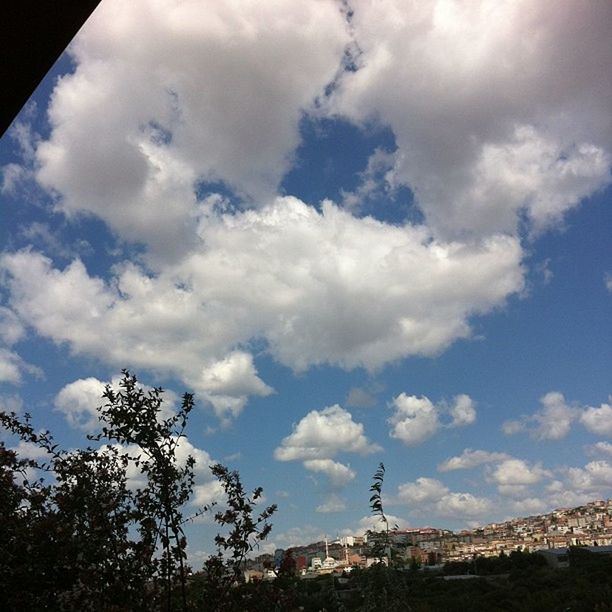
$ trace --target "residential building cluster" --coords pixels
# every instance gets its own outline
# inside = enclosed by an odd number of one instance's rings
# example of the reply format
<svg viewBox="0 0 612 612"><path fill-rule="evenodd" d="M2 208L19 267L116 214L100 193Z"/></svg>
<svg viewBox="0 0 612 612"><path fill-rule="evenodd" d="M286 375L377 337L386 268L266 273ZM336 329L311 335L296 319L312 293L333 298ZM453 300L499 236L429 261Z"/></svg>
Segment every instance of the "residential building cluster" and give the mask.
<svg viewBox="0 0 612 612"><path fill-rule="evenodd" d="M572 546L612 546L612 499L605 501L594 501L579 507L557 509L550 513L489 524L473 530L454 531L429 527L389 531L390 549L394 559L401 560L406 564L437 565L451 561L470 560L480 556L485 557L507 554L519 548L530 552L547 549L557 549ZM379 561L374 555L386 534L369 532L363 536L344 536L332 542L326 540L284 550L280 549L273 555L262 555L248 562L248 571L259 577L273 577L283 563L290 563L295 571L305 577L334 572L340 573L354 567L368 567L371 563Z"/></svg>

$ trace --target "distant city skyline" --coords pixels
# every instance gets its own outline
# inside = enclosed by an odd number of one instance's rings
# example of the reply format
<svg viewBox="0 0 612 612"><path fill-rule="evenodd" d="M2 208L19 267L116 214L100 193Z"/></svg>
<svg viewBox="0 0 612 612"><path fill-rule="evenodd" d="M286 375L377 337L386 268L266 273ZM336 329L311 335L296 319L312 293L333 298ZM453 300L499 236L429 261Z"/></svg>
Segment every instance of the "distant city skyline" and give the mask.
<svg viewBox="0 0 612 612"><path fill-rule="evenodd" d="M179 453L197 458L195 495L187 513L220 496L207 465L218 460L239 471L247 487L263 486L267 502L280 505L265 551L315 539L359 533L373 525L368 505L370 481L380 461L387 467L382 497L391 524L459 529L612 497L612 180L610 3L470 2L436 1L407 5L399 1L201 2L103 0L0 141L0 409L31 412L35 425L52 430L67 448L86 444L105 384L114 384L126 367L145 385L165 387L169 409L186 390L198 401ZM190 527L190 555L195 561L211 551L212 522L199 517Z"/></svg>

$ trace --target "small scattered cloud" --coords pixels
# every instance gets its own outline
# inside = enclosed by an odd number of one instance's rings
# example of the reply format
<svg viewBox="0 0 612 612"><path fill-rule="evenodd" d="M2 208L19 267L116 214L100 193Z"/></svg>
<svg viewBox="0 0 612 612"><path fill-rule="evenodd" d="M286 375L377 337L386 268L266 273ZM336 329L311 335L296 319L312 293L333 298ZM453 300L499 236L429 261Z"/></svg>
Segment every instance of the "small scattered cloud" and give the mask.
<svg viewBox="0 0 612 612"><path fill-rule="evenodd" d="M218 417L228 425L231 418L237 417L246 405L249 396L256 396L265 397L275 392L272 388L261 380L257 374L252 354L241 351L234 351L221 360L206 364L202 369L199 376L193 378L190 382L197 392L212 405Z"/></svg>
<svg viewBox="0 0 612 612"><path fill-rule="evenodd" d="M604 460L589 462L584 468L569 468L567 471L567 478L570 485L576 490L582 492L592 492L609 491L612 487L612 464Z"/></svg>
<svg viewBox="0 0 612 612"><path fill-rule="evenodd" d="M449 413L452 418L452 420L448 427L458 427L470 425L474 423L476 419L476 411L474 402L468 395L462 394L455 397L453 403L448 409Z"/></svg>
<svg viewBox="0 0 612 612"><path fill-rule="evenodd" d="M85 431L92 432L99 422L97 408L104 404L103 394L107 384L93 377L88 378L77 380L64 386L56 396L54 402L56 410L62 413L71 427Z"/></svg>
<svg viewBox="0 0 612 612"><path fill-rule="evenodd" d="M612 443L601 441L596 443L589 447L589 452L593 454L597 454L606 455L612 457Z"/></svg>
<svg viewBox="0 0 612 612"><path fill-rule="evenodd" d="M18 385L22 382L24 372L38 378L43 378L43 373L41 369L25 361L16 351L0 346L0 383L5 383L14 385Z"/></svg>
<svg viewBox="0 0 612 612"><path fill-rule="evenodd" d="M394 504L404 504L410 506L414 512L425 515L429 514L445 518L466 519L485 516L493 507L491 500L484 497L478 497L468 492L454 492L437 479L421 477L412 482L399 485L397 495L390 500Z"/></svg>
<svg viewBox="0 0 612 612"><path fill-rule="evenodd" d="M449 493L449 489L438 480L424 477L419 477L416 481L399 485L397 494L395 498L397 502L409 505L419 505L428 502L438 501Z"/></svg>
<svg viewBox="0 0 612 612"><path fill-rule="evenodd" d="M377 402L376 397L369 391L360 387L352 387L349 391L345 402L348 407L357 408L369 408L375 406Z"/></svg>
<svg viewBox="0 0 612 612"><path fill-rule="evenodd" d="M358 213L368 204L391 196L394 189L392 178L392 170L395 164L395 155L378 147L368 159L366 169L359 173L359 183L354 191L341 190L342 206Z"/></svg>
<svg viewBox="0 0 612 612"><path fill-rule="evenodd" d="M368 515L361 518L356 525L354 529L350 530L346 530L348 534L363 534L368 531L378 532L385 529L385 524L379 516ZM385 513L390 530L396 526L400 529L405 529L410 526L409 522L403 518L389 513Z"/></svg>
<svg viewBox="0 0 612 612"><path fill-rule="evenodd" d="M567 436L571 429L572 423L579 421L591 434L605 436L612 436L612 405L603 403L600 407L580 407L569 404L561 393L553 391L543 396L540 400L542 408L531 415L522 415L520 419L504 421L501 428L505 434L510 435L525 431L533 438L539 440L558 440Z"/></svg>
<svg viewBox="0 0 612 612"><path fill-rule="evenodd" d="M305 468L312 472L326 474L331 488L340 488L355 478L355 472L345 465L332 459L339 453L353 453L365 455L380 451L381 447L369 441L365 435L363 425L354 421L350 413L337 404L319 411L314 410L307 414L293 429L293 433L286 437L274 452L274 457L280 461L302 461Z"/></svg>
<svg viewBox="0 0 612 612"><path fill-rule="evenodd" d="M321 513L330 513L343 512L346 508L346 502L336 494L332 494L324 503L316 507L316 512Z"/></svg>
<svg viewBox="0 0 612 612"><path fill-rule="evenodd" d="M77 380L67 384L58 392L54 399L54 405L56 410L64 415L65 419L71 427L87 432L96 429L99 422L98 417L98 408L104 405L106 401L103 397L107 384L117 391L120 390L120 382L121 378L118 374L108 383L93 377ZM178 396L171 390L164 390L162 398L163 402L160 408L159 418L166 418L174 414L175 404ZM153 388L139 382L139 388L148 393Z"/></svg>
<svg viewBox="0 0 612 612"><path fill-rule="evenodd" d="M534 267L535 272L540 276L544 285L548 285L554 277L554 274L550 267L551 258L546 258L546 259L536 264Z"/></svg>
<svg viewBox="0 0 612 612"><path fill-rule="evenodd" d="M326 475L332 488L342 488L355 478L355 472L345 465L331 459L308 459L303 462L305 469L317 473L322 473Z"/></svg>
<svg viewBox="0 0 612 612"><path fill-rule="evenodd" d="M464 450L460 456L451 457L440 464L437 469L441 472L445 472L464 469L469 469L487 464L500 462L510 458L510 455L502 452L492 452L481 450L473 450L468 448Z"/></svg>
<svg viewBox="0 0 612 612"><path fill-rule="evenodd" d="M0 394L0 411L8 413L15 412L13 413L19 414L23 412L24 403L23 399L20 395L16 394Z"/></svg>
<svg viewBox="0 0 612 612"><path fill-rule="evenodd" d="M580 417L580 421L588 431L596 435L610 437L612 437L612 405L608 403L606 404L601 404L599 408L592 407L586 408L582 413Z"/></svg>
<svg viewBox="0 0 612 612"><path fill-rule="evenodd" d="M612 273L608 272L606 272L604 276L604 282L605 286L608 291L608 292L612 293Z"/></svg>
<svg viewBox="0 0 612 612"><path fill-rule="evenodd" d="M552 473L548 470L544 469L541 464L530 465L528 462L522 459L511 458L503 461L489 473L489 480L497 485L500 494L511 497L522 496L527 492L527 487L538 483L544 479L552 477Z"/></svg>
<svg viewBox="0 0 612 612"><path fill-rule="evenodd" d="M379 446L370 442L365 435L363 425L354 421L350 413L338 405L334 405L320 411L314 410L308 413L298 424L294 426L293 433L286 437L274 453L275 458L280 461L307 460L331 458L340 452L367 455L381 450Z"/></svg>
<svg viewBox="0 0 612 612"><path fill-rule="evenodd" d="M418 397L402 393L393 399L392 404L394 412L387 422L391 425L390 437L398 439L410 446L419 444L431 437L442 427L454 428L471 424L476 420L476 413L473 400L468 396L464 394L456 396L451 404L444 403L434 404L426 396ZM444 425L442 417L450 416L451 421Z"/></svg>

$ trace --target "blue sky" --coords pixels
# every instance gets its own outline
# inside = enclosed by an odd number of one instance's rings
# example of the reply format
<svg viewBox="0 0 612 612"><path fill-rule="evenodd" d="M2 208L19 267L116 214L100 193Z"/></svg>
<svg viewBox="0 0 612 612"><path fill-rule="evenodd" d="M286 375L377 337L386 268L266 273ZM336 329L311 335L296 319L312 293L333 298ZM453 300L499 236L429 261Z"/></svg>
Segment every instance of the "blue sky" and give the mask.
<svg viewBox="0 0 612 612"><path fill-rule="evenodd" d="M604 3L479 3L431 2L409 7L400 2L338 2L203 3L163 0L127 3L105 0L32 97L0 144L2 224L0 228L0 404L27 412L69 446L82 444L102 388L127 367L146 385L163 385L171 402L188 390L199 400L182 453L194 452L199 466L194 508L219 494L206 468L210 461L225 461L280 507L269 548L367 528L369 481L380 460L386 464L385 509L399 525L459 528L610 496L612 488L612 348L611 157L609 6ZM192 558L210 549L210 524L192 526Z"/></svg>

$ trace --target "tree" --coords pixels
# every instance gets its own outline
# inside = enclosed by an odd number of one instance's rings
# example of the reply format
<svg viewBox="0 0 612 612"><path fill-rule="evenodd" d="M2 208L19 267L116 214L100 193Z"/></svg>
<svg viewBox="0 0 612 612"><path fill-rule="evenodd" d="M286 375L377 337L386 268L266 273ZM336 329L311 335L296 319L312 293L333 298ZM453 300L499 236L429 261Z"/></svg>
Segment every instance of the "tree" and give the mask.
<svg viewBox="0 0 612 612"><path fill-rule="evenodd" d="M59 449L49 432L35 432L28 414L21 420L14 414L0 413L0 424L44 455L44 460L19 459L15 452L0 446L0 462L2 486L1 507L2 517L0 539L0 608L10 610L61 609L66 610L121 609L147 609L156 604L156 590L149 588L155 568L141 542L130 537L130 528L137 523L139 516L135 495L126 486L127 458L115 448L102 453L92 449L69 451ZM48 485L44 477L32 478L33 469L48 474Z"/></svg>
<svg viewBox="0 0 612 612"><path fill-rule="evenodd" d="M103 445L70 451L58 447L49 431L36 432L27 413L22 419L14 413L0 412L0 425L36 450L44 459L23 459L0 442L0 610L146 610L186 608L198 589L187 581L185 521L183 510L193 491L195 459L178 460L177 451L194 404L193 395L185 394L177 411L168 417L163 408L163 389L142 390L135 376L125 369L117 390L107 385L103 397L105 403L97 409L102 430L88 438ZM230 589L240 578L244 558L269 535L275 504L255 513L256 505L264 493L260 487L247 496L238 473L218 464L210 468L221 484L227 501L223 509L213 503L200 512L217 509L213 519L229 533L215 537L217 552L205 562L203 610L254 610L259 608L245 604L249 596L262 605L272 602L277 608L284 595L273 588L256 594L251 591ZM136 467L142 483L136 488L127 477Z"/></svg>
<svg viewBox="0 0 612 612"><path fill-rule="evenodd" d="M186 610L186 539L182 526L183 522L182 509L193 492L195 460L190 455L182 466L178 463L176 455L177 446L183 437L189 414L194 406L193 396L187 393L183 395L181 406L176 413L166 418L162 416L163 392L161 388L154 388L145 393L134 375L125 369L117 391L107 384L103 397L108 401L99 410L99 417L103 424L101 433L90 438L97 441L102 439L136 449L134 454L129 457L147 478L147 485L137 491L137 503L140 513L140 523L139 528L143 544L153 555L159 541L163 550L159 570L165 584L167 607L170 608L174 581L178 581L181 592L182 607Z"/></svg>
<svg viewBox="0 0 612 612"><path fill-rule="evenodd" d="M245 597L252 594L250 590L236 591L230 594L230 589L243 581L244 562L248 553L252 552L269 534L272 528L269 520L277 508L276 504L265 507L258 515L254 515L257 501L262 497L263 491L261 487L256 488L250 496L246 494L238 472L232 471L219 463L211 467L212 473L220 482L226 497L225 508L216 512L214 518L218 525L229 530L227 534L220 533L215 537L216 553L208 558L204 565L205 578L202 582L200 591L196 596L200 603L205 603L208 610L244 610L255 609L246 604ZM212 509L214 504L205 509Z"/></svg>
<svg viewBox="0 0 612 612"><path fill-rule="evenodd" d="M381 558L386 554L390 557L389 523L385 514L382 499L382 486L384 482L385 466L381 461L373 477L373 481L369 490L373 493L370 499L370 508L373 515L379 517L384 526L383 536L384 538L382 542L377 538L374 548L374 556Z"/></svg>

